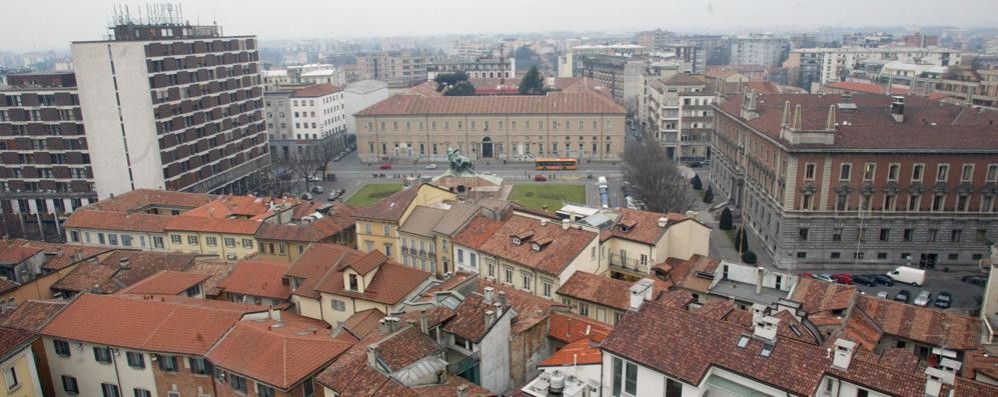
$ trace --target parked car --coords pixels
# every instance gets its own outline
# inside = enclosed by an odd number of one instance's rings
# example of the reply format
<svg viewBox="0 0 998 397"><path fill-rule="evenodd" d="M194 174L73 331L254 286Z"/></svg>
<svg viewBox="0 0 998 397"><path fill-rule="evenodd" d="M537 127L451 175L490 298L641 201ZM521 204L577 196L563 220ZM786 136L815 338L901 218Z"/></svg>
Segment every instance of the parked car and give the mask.
<svg viewBox="0 0 998 397"><path fill-rule="evenodd" d="M907 303L910 301L910 296L911 298L910 292L907 290L902 289L902 290L897 293L892 300L900 302Z"/></svg>
<svg viewBox="0 0 998 397"><path fill-rule="evenodd" d="M305 193L301 195L301 199L306 200L313 200L314 197L309 193Z"/></svg>
<svg viewBox="0 0 998 397"><path fill-rule="evenodd" d="M802 273L801 276L803 277L807 277L811 278L828 282L835 282L831 277L829 274L820 273L816 274L808 273Z"/></svg>
<svg viewBox="0 0 998 397"><path fill-rule="evenodd" d="M936 298L934 302L934 306L938 308L945 309L949 308L952 303L952 297L951 293L947 292L941 292Z"/></svg>
<svg viewBox="0 0 998 397"><path fill-rule="evenodd" d="M342 154L338 154L334 156L333 159L334 162L340 161L343 157L343 155Z"/></svg>
<svg viewBox="0 0 998 397"><path fill-rule="evenodd" d="M879 274L874 276L875 281L879 284L886 286L893 286L894 284L894 280L890 277L886 275L882 274Z"/></svg>
<svg viewBox="0 0 998 397"><path fill-rule="evenodd" d="M547 177L541 174L538 174L534 176L533 180L535 181L542 182L547 181Z"/></svg>
<svg viewBox="0 0 998 397"><path fill-rule="evenodd" d="M332 191L334 192L329 193L328 197L328 201L334 201L339 198L339 193L336 191Z"/></svg>
<svg viewBox="0 0 998 397"><path fill-rule="evenodd" d="M324 189L322 186L318 185L312 187L311 191L316 194L320 194L324 193Z"/></svg>
<svg viewBox="0 0 998 397"><path fill-rule="evenodd" d="M914 299L913 304L917 306L924 307L928 306L932 299L932 294L926 290L922 290L916 298Z"/></svg>
<svg viewBox="0 0 998 397"><path fill-rule="evenodd" d="M697 168L701 167L701 162L697 161L691 161L693 162L689 162L688 165L691 168Z"/></svg>
<svg viewBox="0 0 998 397"><path fill-rule="evenodd" d="M837 283L848 285L853 285L854 281L852 277L848 274L832 274L830 276L833 281Z"/></svg>
<svg viewBox="0 0 998 397"><path fill-rule="evenodd" d="M435 163L430 163L425 166L425 169L430 170L432 170L437 169L438 165Z"/></svg>
<svg viewBox="0 0 998 397"><path fill-rule="evenodd" d="M320 180L320 178L319 177L312 175L311 175L306 178L308 180L306 181L315 182Z"/></svg>
<svg viewBox="0 0 998 397"><path fill-rule="evenodd" d="M391 163L383 163L379 168L382 170L391 170L392 168L392 167Z"/></svg>
<svg viewBox="0 0 998 397"><path fill-rule="evenodd" d="M975 285L982 286L982 287L986 285L988 278L987 276L979 275L966 275L961 278L961 281Z"/></svg>
<svg viewBox="0 0 998 397"><path fill-rule="evenodd" d="M852 280L854 284L867 286L872 287L876 286L877 284L876 280L872 276L866 275L857 274L852 276Z"/></svg>
<svg viewBox="0 0 998 397"><path fill-rule="evenodd" d="M881 299L889 299L889 293L886 291L880 291L877 293L877 297Z"/></svg>

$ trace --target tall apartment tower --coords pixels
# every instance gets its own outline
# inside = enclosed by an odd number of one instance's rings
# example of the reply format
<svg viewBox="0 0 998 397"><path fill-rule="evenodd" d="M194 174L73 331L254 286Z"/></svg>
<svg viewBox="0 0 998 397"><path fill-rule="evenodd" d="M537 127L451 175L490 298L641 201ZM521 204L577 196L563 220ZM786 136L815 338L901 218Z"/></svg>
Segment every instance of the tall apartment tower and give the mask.
<svg viewBox="0 0 998 397"><path fill-rule="evenodd" d="M194 26L175 17L147 18L139 22L119 15L109 40L74 42L71 46L86 134L91 156L96 188L101 199L141 188L213 193L244 193L269 164L256 36L223 36L218 25Z"/></svg>

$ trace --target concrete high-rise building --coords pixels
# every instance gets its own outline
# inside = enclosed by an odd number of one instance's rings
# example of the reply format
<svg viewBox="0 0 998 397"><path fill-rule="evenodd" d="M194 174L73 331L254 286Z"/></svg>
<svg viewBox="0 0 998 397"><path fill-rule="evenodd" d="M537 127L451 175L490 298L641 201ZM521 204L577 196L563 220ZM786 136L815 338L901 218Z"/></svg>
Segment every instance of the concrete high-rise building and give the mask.
<svg viewBox="0 0 998 397"><path fill-rule="evenodd" d="M660 51L665 50L675 37L673 33L668 31L664 31L660 29L648 31L642 31L637 33L637 44L646 47L652 51Z"/></svg>
<svg viewBox="0 0 998 397"><path fill-rule="evenodd" d="M644 75L647 62L643 59L620 56L597 55L580 56L582 67L581 76L590 78L606 86L610 95L616 103L625 107L630 115L639 113L640 96L643 89Z"/></svg>
<svg viewBox="0 0 998 397"><path fill-rule="evenodd" d="M754 65L777 66L781 65L786 58L790 50L790 43L789 39L782 37L763 35L750 35L752 36L739 37L731 40L730 63L737 65Z"/></svg>
<svg viewBox="0 0 998 397"><path fill-rule="evenodd" d="M714 121L714 112L711 105L715 99L715 91L704 76L681 73L677 73L669 77L661 78L650 77L646 80L647 134L665 147L668 159L685 163L710 159L710 147Z"/></svg>
<svg viewBox="0 0 998 397"><path fill-rule="evenodd" d="M242 193L249 189L249 179L259 177L258 172L268 167L269 160L264 118L257 40L254 36L222 36L219 26L194 26L179 19L136 21L120 16L109 40L74 42L71 46L87 140L90 150L96 188L101 198L142 188L218 193Z"/></svg>
<svg viewBox="0 0 998 397"><path fill-rule="evenodd" d="M401 51L386 51L370 53L362 53L357 55L356 62L357 78L361 80L378 80L383 81L394 87L408 87L427 81L427 64L433 60L433 56L408 50Z"/></svg>
<svg viewBox="0 0 998 397"><path fill-rule="evenodd" d="M266 120L270 146L275 160L331 157L346 146L346 120L343 89L330 84L318 84L308 86L275 90L266 92L265 97Z"/></svg>

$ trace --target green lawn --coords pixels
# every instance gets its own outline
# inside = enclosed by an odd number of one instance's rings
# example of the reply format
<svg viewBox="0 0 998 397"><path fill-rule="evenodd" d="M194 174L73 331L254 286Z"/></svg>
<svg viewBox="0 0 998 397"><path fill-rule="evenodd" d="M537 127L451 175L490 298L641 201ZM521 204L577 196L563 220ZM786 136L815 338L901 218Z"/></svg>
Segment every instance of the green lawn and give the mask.
<svg viewBox="0 0 998 397"><path fill-rule="evenodd" d="M508 200L516 202L526 207L534 209L541 209L546 205L550 211L557 211L564 205L569 203L581 205L586 205L586 190L584 185L578 184L554 184L543 183L539 184L520 184L514 185Z"/></svg>
<svg viewBox="0 0 998 397"><path fill-rule="evenodd" d="M369 184L365 186L360 190L351 196L345 203L355 207L368 207L389 196L397 192L401 191L403 187L401 183L384 183L380 184Z"/></svg>

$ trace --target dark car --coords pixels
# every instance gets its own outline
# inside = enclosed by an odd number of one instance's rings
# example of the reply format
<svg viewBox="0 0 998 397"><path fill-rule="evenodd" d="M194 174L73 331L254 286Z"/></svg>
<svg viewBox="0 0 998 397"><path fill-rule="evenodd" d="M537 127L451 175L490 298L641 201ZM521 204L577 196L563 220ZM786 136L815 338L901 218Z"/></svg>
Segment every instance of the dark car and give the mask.
<svg viewBox="0 0 998 397"><path fill-rule="evenodd" d="M875 281L880 284L886 286L893 286L894 284L894 280L888 276L883 274L879 274L874 276Z"/></svg>
<svg viewBox="0 0 998 397"><path fill-rule="evenodd" d="M858 285L862 285L872 287L878 285L874 277L866 275L857 274L852 276L852 280L854 284Z"/></svg>
<svg viewBox="0 0 998 397"><path fill-rule="evenodd" d="M987 282L987 276L979 275L966 275L961 278L961 281L975 285L981 286L985 286Z"/></svg>
<svg viewBox="0 0 998 397"><path fill-rule="evenodd" d="M933 303L936 308L946 309L950 307L952 303L952 297L951 293L947 292L940 292Z"/></svg>
<svg viewBox="0 0 998 397"><path fill-rule="evenodd" d="M902 290L897 293L898 294L894 296L894 300L899 302L908 303L910 302L911 296L910 292L907 290L902 289Z"/></svg>

